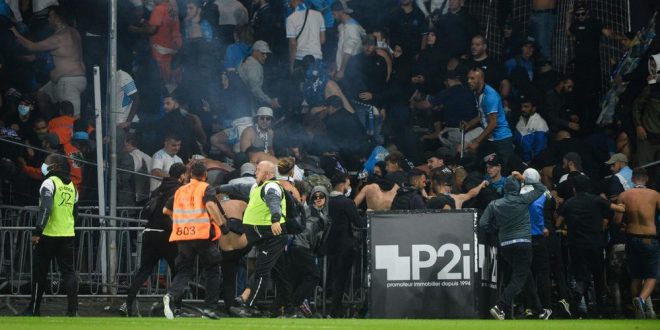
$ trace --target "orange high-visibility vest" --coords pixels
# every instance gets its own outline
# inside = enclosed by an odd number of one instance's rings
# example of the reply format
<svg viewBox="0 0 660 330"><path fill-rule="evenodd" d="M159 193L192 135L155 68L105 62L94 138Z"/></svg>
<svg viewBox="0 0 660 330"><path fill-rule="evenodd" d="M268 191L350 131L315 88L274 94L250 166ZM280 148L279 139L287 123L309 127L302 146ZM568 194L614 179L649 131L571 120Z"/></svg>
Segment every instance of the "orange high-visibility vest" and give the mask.
<svg viewBox="0 0 660 330"><path fill-rule="evenodd" d="M211 219L208 213L203 199L208 183L199 181L191 178L191 182L179 188L175 193L172 213L172 231L169 240L170 242L190 240L200 240L209 239L210 235L210 229L214 227L215 233L213 240L219 239L221 234L220 229Z"/></svg>

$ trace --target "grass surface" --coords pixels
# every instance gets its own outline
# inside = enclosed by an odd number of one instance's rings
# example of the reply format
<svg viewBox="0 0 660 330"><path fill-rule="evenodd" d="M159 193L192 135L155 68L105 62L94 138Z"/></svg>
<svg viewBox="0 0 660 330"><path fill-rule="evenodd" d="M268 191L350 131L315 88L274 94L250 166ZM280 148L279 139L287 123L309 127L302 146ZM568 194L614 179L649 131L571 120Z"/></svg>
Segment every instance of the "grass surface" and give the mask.
<svg viewBox="0 0 660 330"><path fill-rule="evenodd" d="M0 329L31 329L54 330L63 329L70 330L87 328L96 330L111 329L138 329L142 330L151 329L165 330L170 329L193 329L197 330L208 329L247 328L256 329L406 329L519 329L524 330L563 329L577 330L582 329L598 330L619 329L633 329L637 330L654 329L660 329L660 320L565 320L531 321L522 320L508 321L484 320L362 320L316 319L247 319L227 318L219 320L209 320L194 318L183 318L170 321L163 318L79 318L49 317L35 318L13 317L0 317Z"/></svg>

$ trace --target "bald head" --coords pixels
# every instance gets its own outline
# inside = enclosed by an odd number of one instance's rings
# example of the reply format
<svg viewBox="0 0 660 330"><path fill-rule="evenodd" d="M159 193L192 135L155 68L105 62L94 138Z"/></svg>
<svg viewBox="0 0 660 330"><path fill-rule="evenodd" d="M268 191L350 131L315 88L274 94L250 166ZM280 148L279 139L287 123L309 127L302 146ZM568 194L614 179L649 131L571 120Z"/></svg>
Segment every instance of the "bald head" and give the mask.
<svg viewBox="0 0 660 330"><path fill-rule="evenodd" d="M267 180L275 177L276 169L276 165L269 161L262 161L257 164L255 175L257 183L260 184Z"/></svg>

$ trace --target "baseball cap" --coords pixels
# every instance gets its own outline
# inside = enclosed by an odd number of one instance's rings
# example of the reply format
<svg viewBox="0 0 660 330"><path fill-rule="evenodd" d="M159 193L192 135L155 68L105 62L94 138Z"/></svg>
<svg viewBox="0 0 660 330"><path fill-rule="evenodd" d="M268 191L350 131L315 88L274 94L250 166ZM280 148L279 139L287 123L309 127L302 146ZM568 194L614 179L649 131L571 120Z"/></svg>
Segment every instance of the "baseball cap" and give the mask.
<svg viewBox="0 0 660 330"><path fill-rule="evenodd" d="M273 111L271 108L267 107L260 107L257 111L256 116L268 116L273 117Z"/></svg>
<svg viewBox="0 0 660 330"><path fill-rule="evenodd" d="M537 101L536 98L531 95L526 95L522 94L524 95L520 95L520 104L527 103L532 103L533 105L537 105Z"/></svg>
<svg viewBox="0 0 660 330"><path fill-rule="evenodd" d="M521 46L528 45L528 44L533 46L536 47L536 41L534 37L530 36L529 36L525 38L521 44Z"/></svg>
<svg viewBox="0 0 660 330"><path fill-rule="evenodd" d="M240 174L241 176L248 175L255 175L256 171L256 169L255 165L249 162L248 162L241 165L240 170Z"/></svg>
<svg viewBox="0 0 660 330"><path fill-rule="evenodd" d="M609 160L606 161L605 164L610 165L611 165L617 162L621 162L628 163L628 159L627 158L624 154L620 153L615 153L617 154L612 155Z"/></svg>
<svg viewBox="0 0 660 330"><path fill-rule="evenodd" d="M582 162L581 157L578 153L574 152L567 152L569 153L565 154L563 158L568 161L573 162L578 170L581 171L582 171Z"/></svg>
<svg viewBox="0 0 660 330"><path fill-rule="evenodd" d="M502 166L501 161L497 154L496 153L492 153L492 154L487 155L484 159L487 165L492 166Z"/></svg>
<svg viewBox="0 0 660 330"><path fill-rule="evenodd" d="M331 11L342 11L348 14L352 13L354 11L343 4L341 1L337 1L337 2L332 3L331 7Z"/></svg>
<svg viewBox="0 0 660 330"><path fill-rule="evenodd" d="M268 45L268 43L262 40L257 40L259 41L255 41L252 47L252 50L255 51L255 50L264 53L271 53L271 51Z"/></svg>
<svg viewBox="0 0 660 330"><path fill-rule="evenodd" d="M436 158L438 159L445 160L446 156L446 155L437 151L430 151L432 152L427 152L425 155L425 159L428 160L432 158Z"/></svg>

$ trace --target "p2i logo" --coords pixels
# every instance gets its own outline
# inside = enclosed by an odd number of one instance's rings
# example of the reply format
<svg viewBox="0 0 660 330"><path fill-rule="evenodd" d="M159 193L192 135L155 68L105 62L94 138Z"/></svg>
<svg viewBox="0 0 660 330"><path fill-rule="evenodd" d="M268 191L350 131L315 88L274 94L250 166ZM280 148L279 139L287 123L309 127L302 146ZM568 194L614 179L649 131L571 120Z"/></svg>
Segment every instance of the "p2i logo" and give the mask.
<svg viewBox="0 0 660 330"><path fill-rule="evenodd" d="M433 245L419 244L412 245L411 256L399 256L399 245L375 245L375 270L386 270L387 274L387 281L401 281L420 280L420 269L429 268L435 265L439 258L451 255L451 258L447 264L443 266L437 274L437 278L432 280L467 280L471 279L471 263L470 244L463 244L461 249L458 245L450 243L442 244L437 250ZM462 261L462 271L452 272ZM463 252L468 252L464 256Z"/></svg>

